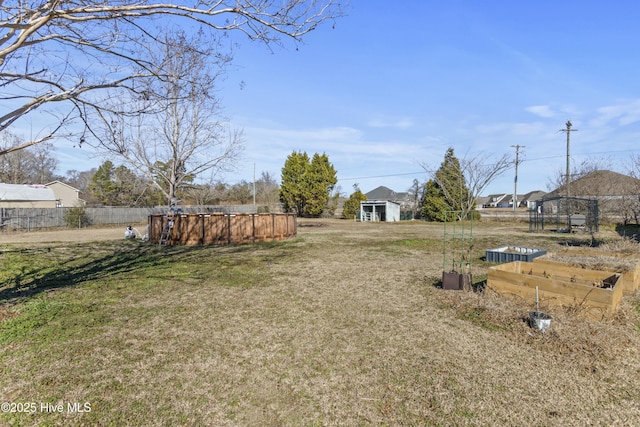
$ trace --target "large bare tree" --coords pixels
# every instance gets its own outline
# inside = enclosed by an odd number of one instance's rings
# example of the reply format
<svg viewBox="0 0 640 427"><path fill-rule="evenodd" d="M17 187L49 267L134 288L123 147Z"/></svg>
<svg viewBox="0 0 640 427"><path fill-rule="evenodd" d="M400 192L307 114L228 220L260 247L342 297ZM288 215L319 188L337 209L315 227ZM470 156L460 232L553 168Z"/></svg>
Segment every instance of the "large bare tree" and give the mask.
<svg viewBox="0 0 640 427"><path fill-rule="evenodd" d="M578 164L572 163L569 180L570 183L580 179L598 170L607 170L612 169L612 161L611 157L606 156L602 157L592 157L585 159ZM554 171L552 176L548 177L547 188L550 191L557 191L559 196L565 196L567 179L566 174L566 169L559 167ZM586 187L582 185L579 192L571 191L570 196L577 196L581 197L590 196L598 196L600 191L597 187L597 181Z"/></svg>
<svg viewBox="0 0 640 427"><path fill-rule="evenodd" d="M625 199L624 210L623 208L624 216L624 220L625 224L633 220L636 224L640 224L640 155L634 154L630 156L630 168L629 175L634 178L636 183L635 187ZM636 240L640 240L640 236L636 236Z"/></svg>
<svg viewBox="0 0 640 427"><path fill-rule="evenodd" d="M215 49L208 38L203 38L202 32L189 38L183 31L173 35L167 35L162 43L160 52L148 51L151 61L162 65L166 75L160 80L147 81L144 98L140 103L153 105L154 113L132 117L110 113L101 115L107 136L99 138L100 148L121 157L155 183L170 203L177 198L179 189L207 171L216 173L231 168L243 149L242 132L231 128L224 116L215 93L217 79L223 71L229 58L219 54L215 63L205 60L216 55L208 49Z"/></svg>
<svg viewBox="0 0 640 427"><path fill-rule="evenodd" d="M144 80L164 80L165 70L144 55L146 47L163 43L165 31L175 28L204 28L218 34L242 32L250 39L273 45L288 37L298 41L323 22L341 16L340 0L197 0L181 2L157 3L152 0L124 0L109 2L98 0L35 0L31 1L3 0L0 6L0 131L17 126L21 120L38 112L48 113L38 118L51 117L37 136L19 145L0 150L0 154L23 148L52 138L57 135L72 136L69 124L80 119L89 130L93 122L92 113L126 115L140 114L139 108L153 105L124 102L114 104L113 100L146 97ZM84 142L84 135L75 135L80 143Z"/></svg>
<svg viewBox="0 0 640 427"><path fill-rule="evenodd" d="M23 150L12 152L0 157L0 182L16 184L44 184L59 178L56 174L57 161L51 148L48 143L44 143L38 146ZM23 139L12 134L10 131L0 132L0 150L11 147L18 146L24 143Z"/></svg>

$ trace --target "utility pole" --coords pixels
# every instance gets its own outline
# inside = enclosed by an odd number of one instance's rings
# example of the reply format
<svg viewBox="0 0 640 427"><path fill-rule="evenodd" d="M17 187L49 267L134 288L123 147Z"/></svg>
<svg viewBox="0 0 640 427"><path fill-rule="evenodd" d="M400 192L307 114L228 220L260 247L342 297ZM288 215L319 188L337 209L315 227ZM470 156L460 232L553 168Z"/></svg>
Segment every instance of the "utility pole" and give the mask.
<svg viewBox="0 0 640 427"><path fill-rule="evenodd" d="M567 136L566 161L566 170L565 181L567 204L568 231L571 232L571 219L570 194L570 132L578 130L576 129L571 129L572 123L568 120L565 125L566 125L566 129L561 129L562 132L566 132Z"/></svg>
<svg viewBox="0 0 640 427"><path fill-rule="evenodd" d="M516 148L515 169L514 187L513 200L513 211L515 212L518 204L517 193L518 168L519 162L519 152L520 148L525 148L525 146L516 145L512 145L511 147Z"/></svg>
<svg viewBox="0 0 640 427"><path fill-rule="evenodd" d="M253 176L253 204L254 212L256 212L257 214L256 201L256 165L254 161Z"/></svg>

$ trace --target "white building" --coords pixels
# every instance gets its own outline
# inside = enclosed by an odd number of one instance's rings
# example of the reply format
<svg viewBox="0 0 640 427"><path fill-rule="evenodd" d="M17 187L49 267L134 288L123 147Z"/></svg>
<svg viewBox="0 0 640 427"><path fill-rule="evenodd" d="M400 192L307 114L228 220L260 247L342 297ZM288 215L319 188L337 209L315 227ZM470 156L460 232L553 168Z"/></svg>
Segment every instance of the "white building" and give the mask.
<svg viewBox="0 0 640 427"><path fill-rule="evenodd" d="M360 202L360 215L361 221L370 221L393 222L400 221L400 205L399 203L387 200L368 200Z"/></svg>

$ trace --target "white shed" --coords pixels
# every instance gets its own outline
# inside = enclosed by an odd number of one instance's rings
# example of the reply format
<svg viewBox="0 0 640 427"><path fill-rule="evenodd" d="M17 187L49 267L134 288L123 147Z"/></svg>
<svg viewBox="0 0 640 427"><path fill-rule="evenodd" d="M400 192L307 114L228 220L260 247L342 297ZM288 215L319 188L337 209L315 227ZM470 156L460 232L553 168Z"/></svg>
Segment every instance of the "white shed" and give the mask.
<svg viewBox="0 0 640 427"><path fill-rule="evenodd" d="M369 200L360 202L360 215L361 221L371 221L392 222L400 221L400 204L396 202L385 200Z"/></svg>

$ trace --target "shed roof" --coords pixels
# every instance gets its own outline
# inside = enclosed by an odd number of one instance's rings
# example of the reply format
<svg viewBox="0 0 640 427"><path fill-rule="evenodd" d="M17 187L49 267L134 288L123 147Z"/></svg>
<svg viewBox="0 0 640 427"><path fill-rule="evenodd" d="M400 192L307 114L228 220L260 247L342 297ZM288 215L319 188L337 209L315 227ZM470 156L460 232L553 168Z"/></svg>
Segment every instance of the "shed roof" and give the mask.
<svg viewBox="0 0 640 427"><path fill-rule="evenodd" d="M43 185L8 184L0 183L0 201L55 201L56 199L53 190Z"/></svg>
<svg viewBox="0 0 640 427"><path fill-rule="evenodd" d="M367 200L365 201L361 201L360 204L363 205L387 205L389 204L400 205L399 203L391 200Z"/></svg>

